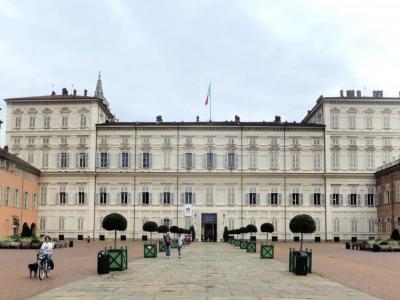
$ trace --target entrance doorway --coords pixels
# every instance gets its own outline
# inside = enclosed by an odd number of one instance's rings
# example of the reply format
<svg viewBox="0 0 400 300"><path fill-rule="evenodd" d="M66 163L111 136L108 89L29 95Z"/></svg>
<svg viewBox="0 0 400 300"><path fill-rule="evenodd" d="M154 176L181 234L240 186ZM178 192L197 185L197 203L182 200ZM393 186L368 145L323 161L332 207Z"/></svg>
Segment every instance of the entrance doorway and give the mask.
<svg viewBox="0 0 400 300"><path fill-rule="evenodd" d="M201 217L202 223L202 235L201 237L202 241L211 242L216 242L217 240L217 214L215 213L211 213L205 214L203 213Z"/></svg>

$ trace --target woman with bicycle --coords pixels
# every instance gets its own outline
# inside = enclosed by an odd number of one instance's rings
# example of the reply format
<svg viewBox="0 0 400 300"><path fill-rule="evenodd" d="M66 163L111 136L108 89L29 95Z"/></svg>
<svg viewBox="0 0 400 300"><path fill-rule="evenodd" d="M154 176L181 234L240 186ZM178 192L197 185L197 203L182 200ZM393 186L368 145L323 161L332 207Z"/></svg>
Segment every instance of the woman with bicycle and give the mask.
<svg viewBox="0 0 400 300"><path fill-rule="evenodd" d="M45 255L47 256L47 260L49 265L52 271L54 268L54 264L52 258L53 251L54 245L52 241L51 243L51 239L47 234L45 237L45 241L42 243L40 251Z"/></svg>

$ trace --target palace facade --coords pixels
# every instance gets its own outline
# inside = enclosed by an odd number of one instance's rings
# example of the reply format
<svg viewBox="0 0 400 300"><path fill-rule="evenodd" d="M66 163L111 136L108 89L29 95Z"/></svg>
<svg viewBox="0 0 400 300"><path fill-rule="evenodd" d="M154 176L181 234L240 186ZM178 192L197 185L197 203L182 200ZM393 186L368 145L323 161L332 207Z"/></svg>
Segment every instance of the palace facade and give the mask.
<svg viewBox="0 0 400 300"><path fill-rule="evenodd" d="M277 116L273 122L241 122L238 116L230 122L165 122L159 115L155 122L117 122L104 96L100 77L94 96L70 94L65 88L61 95L54 93L44 96L5 99L7 106L7 142L11 151L41 170L39 198L39 227L41 232L71 238L88 235L97 238L101 235L112 236L101 228L102 217L112 212L122 213L128 219L128 229L120 234L137 240L143 236L142 224L149 220L187 228L193 224L198 238L220 241L224 227L233 228L254 224L258 227L266 221L275 226L274 238L280 240L292 240L295 236L289 230L290 218L301 213L310 214L316 220L317 230L307 238L314 240L348 240L352 238L365 239L377 236L377 198L375 176L377 167L398 157L400 146L400 98L383 97L382 91L375 91L372 97L361 96L360 92L348 91L337 97L320 97L301 123L281 121Z"/></svg>

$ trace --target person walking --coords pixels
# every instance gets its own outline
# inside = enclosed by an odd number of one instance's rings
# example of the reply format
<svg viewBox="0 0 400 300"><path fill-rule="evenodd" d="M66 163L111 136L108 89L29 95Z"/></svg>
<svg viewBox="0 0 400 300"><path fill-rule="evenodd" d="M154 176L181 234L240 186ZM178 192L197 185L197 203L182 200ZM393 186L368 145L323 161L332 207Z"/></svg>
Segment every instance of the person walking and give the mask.
<svg viewBox="0 0 400 300"><path fill-rule="evenodd" d="M178 238L178 258L181 258L182 256L183 239L182 234L181 233L180 235L179 233Z"/></svg>
<svg viewBox="0 0 400 300"><path fill-rule="evenodd" d="M170 257L171 241L171 239L168 233L166 233L166 235L164 237L165 253L167 258L169 259Z"/></svg>

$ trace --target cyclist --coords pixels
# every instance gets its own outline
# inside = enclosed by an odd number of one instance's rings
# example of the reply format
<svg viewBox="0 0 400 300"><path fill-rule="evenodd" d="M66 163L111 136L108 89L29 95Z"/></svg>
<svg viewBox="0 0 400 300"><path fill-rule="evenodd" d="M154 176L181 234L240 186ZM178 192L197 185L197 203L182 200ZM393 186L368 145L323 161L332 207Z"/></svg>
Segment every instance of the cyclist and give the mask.
<svg viewBox="0 0 400 300"><path fill-rule="evenodd" d="M53 242L51 242L51 240L50 236L46 235L45 237L45 241L42 243L40 251L47 256L47 260L49 265L52 271L54 268L54 264L52 259L52 255L54 246Z"/></svg>

